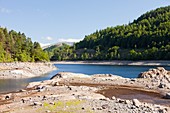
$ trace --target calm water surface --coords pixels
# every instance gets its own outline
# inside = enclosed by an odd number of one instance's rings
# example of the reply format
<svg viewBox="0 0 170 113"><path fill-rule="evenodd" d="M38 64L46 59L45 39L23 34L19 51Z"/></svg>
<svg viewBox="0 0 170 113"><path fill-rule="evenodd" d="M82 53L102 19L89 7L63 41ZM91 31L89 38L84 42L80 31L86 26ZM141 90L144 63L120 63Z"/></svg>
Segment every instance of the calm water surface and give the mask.
<svg viewBox="0 0 170 113"><path fill-rule="evenodd" d="M40 77L31 78L27 79L19 79L15 80L15 79L4 80L0 80L0 93L14 91L24 88L30 82L37 81L48 80L54 75L59 72L67 72L82 73L90 75L93 74L100 74L98 73L105 74L111 74L118 75L129 78L136 78L140 72L146 71L151 68L155 68L157 66L120 66L102 65L98 65L80 64L55 64L55 66L59 69L47 74ZM170 70L170 66L168 67L164 67L165 69Z"/></svg>

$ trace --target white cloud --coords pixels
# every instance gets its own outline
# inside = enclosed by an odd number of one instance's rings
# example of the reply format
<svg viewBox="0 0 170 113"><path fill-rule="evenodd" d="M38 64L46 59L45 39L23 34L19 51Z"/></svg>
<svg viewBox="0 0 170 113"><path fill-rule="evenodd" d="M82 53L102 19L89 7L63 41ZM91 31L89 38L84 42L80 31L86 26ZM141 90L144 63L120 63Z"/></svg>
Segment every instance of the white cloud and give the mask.
<svg viewBox="0 0 170 113"><path fill-rule="evenodd" d="M54 39L52 37L48 36L46 37L42 37L43 40L52 41Z"/></svg>
<svg viewBox="0 0 170 113"><path fill-rule="evenodd" d="M50 43L40 43L40 46L43 47L50 45Z"/></svg>
<svg viewBox="0 0 170 113"><path fill-rule="evenodd" d="M48 43L40 43L41 47L43 48L52 44L51 41L52 41L53 39L53 44L57 43L66 42L71 43L78 42L83 39L80 39L68 38L69 39L65 38L67 39L61 38L59 39L54 41L54 38L48 36L48 37L42 39L49 40L47 41L46 42ZM49 43L48 41L49 41L50 41Z"/></svg>
<svg viewBox="0 0 170 113"><path fill-rule="evenodd" d="M49 37L44 38L49 41L53 40L53 38L48 36Z"/></svg>
<svg viewBox="0 0 170 113"><path fill-rule="evenodd" d="M78 42L82 40L83 39L76 39L70 38L68 39L58 39L58 42Z"/></svg>
<svg viewBox="0 0 170 113"><path fill-rule="evenodd" d="M0 13L10 13L12 12L8 9L0 7Z"/></svg>

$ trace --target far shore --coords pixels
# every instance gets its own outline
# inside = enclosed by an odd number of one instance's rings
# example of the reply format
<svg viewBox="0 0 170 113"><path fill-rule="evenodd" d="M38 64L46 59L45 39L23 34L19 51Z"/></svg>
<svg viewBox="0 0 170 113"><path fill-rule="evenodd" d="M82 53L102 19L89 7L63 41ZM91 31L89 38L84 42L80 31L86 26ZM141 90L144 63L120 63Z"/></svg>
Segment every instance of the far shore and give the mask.
<svg viewBox="0 0 170 113"><path fill-rule="evenodd" d="M56 64L92 64L97 65L95 64L100 65L130 65L134 66L132 65L137 66L170 66L170 62L169 60L165 61L159 61L161 60L157 61L153 60L155 61L124 61L114 60L112 61L54 61L51 63Z"/></svg>

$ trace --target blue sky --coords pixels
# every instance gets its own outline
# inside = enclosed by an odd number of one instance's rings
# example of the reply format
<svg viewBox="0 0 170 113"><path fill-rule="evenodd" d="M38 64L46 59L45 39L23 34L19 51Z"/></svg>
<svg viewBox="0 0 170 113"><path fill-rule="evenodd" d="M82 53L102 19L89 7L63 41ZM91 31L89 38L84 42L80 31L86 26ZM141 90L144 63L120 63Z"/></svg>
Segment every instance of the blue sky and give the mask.
<svg viewBox="0 0 170 113"><path fill-rule="evenodd" d="M0 26L15 30L20 31L26 34L26 36L31 37L33 41L37 41L44 44L51 43L56 43L60 41L72 41L72 40L76 41L84 38L85 35L89 35L97 30L103 29L107 27L125 24L127 24L146 12L159 7L166 6L170 5L170 0L0 0Z"/></svg>

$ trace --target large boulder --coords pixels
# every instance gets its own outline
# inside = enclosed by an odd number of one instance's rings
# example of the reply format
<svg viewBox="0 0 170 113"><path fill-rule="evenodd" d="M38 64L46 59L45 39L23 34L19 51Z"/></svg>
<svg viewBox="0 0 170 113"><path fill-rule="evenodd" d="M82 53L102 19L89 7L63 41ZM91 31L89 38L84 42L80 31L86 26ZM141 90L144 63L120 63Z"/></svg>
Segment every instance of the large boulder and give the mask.
<svg viewBox="0 0 170 113"><path fill-rule="evenodd" d="M134 106L138 107L142 104L141 103L139 100L135 99L132 100Z"/></svg>

